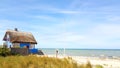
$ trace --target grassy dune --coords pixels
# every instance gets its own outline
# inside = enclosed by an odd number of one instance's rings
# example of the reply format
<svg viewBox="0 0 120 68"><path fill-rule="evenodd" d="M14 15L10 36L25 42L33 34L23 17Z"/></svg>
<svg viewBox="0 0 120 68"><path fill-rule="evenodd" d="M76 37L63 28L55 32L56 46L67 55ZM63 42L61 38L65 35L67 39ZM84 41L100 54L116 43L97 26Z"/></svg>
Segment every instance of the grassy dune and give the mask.
<svg viewBox="0 0 120 68"><path fill-rule="evenodd" d="M81 65L79 65L74 61L70 58L63 58L63 59L48 57L39 57L35 56L31 55L33 56L12 56L4 57L0 57L0 68L92 68L91 64L90 63Z"/></svg>

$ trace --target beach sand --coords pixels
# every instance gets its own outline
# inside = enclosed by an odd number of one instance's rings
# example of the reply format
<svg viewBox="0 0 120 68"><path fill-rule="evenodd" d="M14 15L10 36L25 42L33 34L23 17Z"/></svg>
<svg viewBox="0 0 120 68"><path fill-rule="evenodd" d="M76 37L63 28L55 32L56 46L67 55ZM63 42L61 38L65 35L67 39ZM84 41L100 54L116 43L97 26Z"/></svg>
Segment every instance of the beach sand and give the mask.
<svg viewBox="0 0 120 68"><path fill-rule="evenodd" d="M93 66L94 67L96 65L101 65L105 68L120 68L120 59L113 59L100 57L92 57L78 56L61 56L59 54L57 58L65 58L70 57L74 60L79 64L84 64L88 62L89 61ZM57 57L54 55L48 55L48 57Z"/></svg>

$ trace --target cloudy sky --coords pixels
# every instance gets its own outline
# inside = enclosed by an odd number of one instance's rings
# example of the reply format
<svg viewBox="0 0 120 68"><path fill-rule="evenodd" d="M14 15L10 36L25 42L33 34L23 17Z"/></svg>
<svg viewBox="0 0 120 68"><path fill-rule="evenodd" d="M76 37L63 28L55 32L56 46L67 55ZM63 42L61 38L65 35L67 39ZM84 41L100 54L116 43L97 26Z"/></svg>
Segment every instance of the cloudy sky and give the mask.
<svg viewBox="0 0 120 68"><path fill-rule="evenodd" d="M101 49L99 48L108 49L120 49L120 0L0 0L0 44L4 43L3 42L2 39L7 29L11 29L18 28L19 31L23 31L30 32L34 35L38 43L36 46L38 48L83 48L87 48L92 49L90 48Z"/></svg>

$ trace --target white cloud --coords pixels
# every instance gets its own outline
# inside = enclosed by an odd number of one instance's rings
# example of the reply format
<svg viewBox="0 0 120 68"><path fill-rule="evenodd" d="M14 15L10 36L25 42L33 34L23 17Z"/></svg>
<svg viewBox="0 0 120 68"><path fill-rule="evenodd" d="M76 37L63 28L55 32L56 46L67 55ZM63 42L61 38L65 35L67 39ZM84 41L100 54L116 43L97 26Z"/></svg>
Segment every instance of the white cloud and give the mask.
<svg viewBox="0 0 120 68"><path fill-rule="evenodd" d="M114 24L100 24L93 29L94 34L97 34L107 36L112 36L110 37L115 36L119 36L120 38L119 34L120 36L120 24L116 24L112 23Z"/></svg>
<svg viewBox="0 0 120 68"><path fill-rule="evenodd" d="M41 19L49 21L57 21L58 19L57 18L45 15L39 15L35 16L28 16L30 17L38 19Z"/></svg>
<svg viewBox="0 0 120 68"><path fill-rule="evenodd" d="M56 12L66 14L80 14L82 12L78 11L68 10L59 10Z"/></svg>
<svg viewBox="0 0 120 68"><path fill-rule="evenodd" d="M79 26L82 24L76 21L74 24L74 21L73 21L69 23L69 21L66 21L66 23L62 22L63 23L56 23L52 25L47 27L48 26L41 26L43 27L37 26L35 26L35 30L38 31L44 31L41 33L37 33L41 35L36 39L38 39L40 44L42 45L46 45L47 46L51 45L55 47L57 47L59 45L60 45L59 47L64 47L64 46L68 47L70 45L72 47L82 47L82 45L85 49L85 46L89 48L90 47L91 49L91 47L95 48L99 47L103 48L105 47L106 49L109 45L109 47L113 47L114 42L116 46L120 44L119 41L119 40L114 41L114 39L119 38L120 38L120 24L116 24L112 23L114 24L108 23L101 23L101 24L99 23L91 27L90 26L84 29L82 28L80 29L84 31L83 32L82 34L79 30L75 30L77 29L73 27L78 26ZM74 29L71 31L67 31L66 27L67 29L68 27ZM71 44L75 44L74 46ZM84 25L86 24L85 22Z"/></svg>
<svg viewBox="0 0 120 68"><path fill-rule="evenodd" d="M10 16L10 14L13 15L27 15L28 13L27 12L31 11L36 10L40 12L41 13L53 13L57 14L55 13L60 14L78 14L82 12L74 10L63 8L59 8L51 4L47 5L49 4L44 4L40 3L42 4L33 4L35 5L29 4L25 4L19 5L21 4L14 6L9 6L9 9L8 6L3 6L5 7L1 8L0 12L3 13L9 14ZM9 13L6 12L10 11L9 12ZM8 5L9 5L9 4L8 3ZM35 12L36 12L37 11L35 11ZM41 16L40 17L41 19ZM42 17L43 19L43 16ZM46 16L45 15L45 17L46 17Z"/></svg>
<svg viewBox="0 0 120 68"><path fill-rule="evenodd" d="M120 21L120 16L111 16L107 17L108 22L109 21L112 21L116 23L116 22Z"/></svg>
<svg viewBox="0 0 120 68"><path fill-rule="evenodd" d="M93 27L90 29L89 30L88 34L85 34L88 39L86 39L84 43L85 43L85 42L89 44L87 45L92 45L96 47L108 48L109 47L110 48L114 47L115 48L120 46L118 46L120 43L120 30L119 32L120 28L120 24L98 24L97 26Z"/></svg>
<svg viewBox="0 0 120 68"><path fill-rule="evenodd" d="M85 37L81 35L76 35L76 34L69 32L65 32L67 33L62 33L58 35L55 36L55 40L58 42L62 42L60 43L64 42L68 43L73 42L78 42L85 39Z"/></svg>

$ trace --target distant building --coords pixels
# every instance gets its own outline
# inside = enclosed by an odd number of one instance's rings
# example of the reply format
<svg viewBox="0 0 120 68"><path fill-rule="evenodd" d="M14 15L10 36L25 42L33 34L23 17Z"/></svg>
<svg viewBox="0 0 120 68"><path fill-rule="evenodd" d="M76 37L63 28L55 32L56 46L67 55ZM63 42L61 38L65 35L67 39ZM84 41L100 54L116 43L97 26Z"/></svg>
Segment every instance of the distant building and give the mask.
<svg viewBox="0 0 120 68"><path fill-rule="evenodd" d="M16 27L15 30L7 30L3 39L3 40L7 42L7 41L11 43L11 45L10 43L8 47L19 48L19 47L22 48L29 48L30 49L35 48L35 44L37 44L37 43L33 35L31 34L33 33L27 32L18 31L18 30Z"/></svg>
<svg viewBox="0 0 120 68"><path fill-rule="evenodd" d="M11 52L13 53L17 53L23 55L34 54L38 54L43 55L43 52L41 50L35 49L35 46L37 43L33 35L31 34L33 33L28 32L18 31L18 30L16 27L15 30L7 30L5 34L3 39L6 43L5 44L7 48L11 48Z"/></svg>

